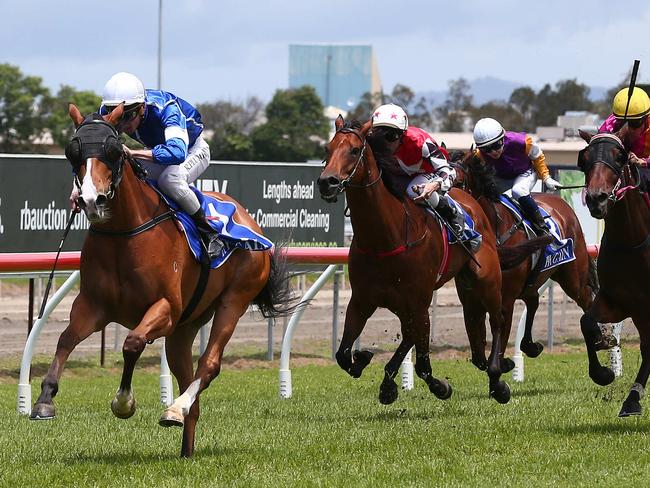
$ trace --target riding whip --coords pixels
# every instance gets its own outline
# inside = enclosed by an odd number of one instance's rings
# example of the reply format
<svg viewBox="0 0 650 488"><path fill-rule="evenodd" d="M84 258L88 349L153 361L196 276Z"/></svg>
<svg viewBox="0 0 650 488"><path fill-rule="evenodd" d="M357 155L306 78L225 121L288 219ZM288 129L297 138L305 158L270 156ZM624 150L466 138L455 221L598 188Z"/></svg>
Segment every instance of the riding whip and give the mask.
<svg viewBox="0 0 650 488"><path fill-rule="evenodd" d="M635 86L637 76L640 62L640 60L635 60L634 62L629 85L628 90L628 96L624 116L624 120L627 120L627 117L629 106L631 99L633 90Z"/></svg>
<svg viewBox="0 0 650 488"><path fill-rule="evenodd" d="M65 240L68 234L75 216L81 210L76 207L72 210L69 218L57 252L52 270L49 276L48 282L46 287L39 314L37 318L41 319L44 313L45 308L49 294L55 270L59 257L61 251Z"/></svg>

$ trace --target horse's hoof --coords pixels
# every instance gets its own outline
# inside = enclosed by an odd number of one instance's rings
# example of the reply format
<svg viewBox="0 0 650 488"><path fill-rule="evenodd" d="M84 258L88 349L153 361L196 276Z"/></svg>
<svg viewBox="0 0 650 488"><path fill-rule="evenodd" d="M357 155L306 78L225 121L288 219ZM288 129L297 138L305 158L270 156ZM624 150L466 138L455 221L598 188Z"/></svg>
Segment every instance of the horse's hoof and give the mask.
<svg viewBox="0 0 650 488"><path fill-rule="evenodd" d="M638 401L628 398L624 402L618 415L620 417L638 416L642 414L642 409L641 405Z"/></svg>
<svg viewBox="0 0 650 488"><path fill-rule="evenodd" d="M479 370L484 371L487 369L487 365L488 365L486 358L477 358L473 356L472 355L471 361L473 365L479 369Z"/></svg>
<svg viewBox="0 0 650 488"><path fill-rule="evenodd" d="M171 406L164 411L159 421L159 425L165 427L171 427L175 426L182 427L184 424L184 418L181 411L176 409Z"/></svg>
<svg viewBox="0 0 650 488"><path fill-rule="evenodd" d="M502 375L511 371L515 368L515 364L513 360L509 358L503 358L501 361L501 369Z"/></svg>
<svg viewBox="0 0 650 488"><path fill-rule="evenodd" d="M112 400L111 405L111 409L113 414L117 417L123 419L127 419L133 416L136 410L136 403L132 393L127 396L120 396L118 391L118 395Z"/></svg>
<svg viewBox="0 0 650 488"><path fill-rule="evenodd" d="M537 341L538 342L522 343L520 346L521 351L525 353L527 357L531 358L535 358L539 356L542 352L544 348L543 344Z"/></svg>
<svg viewBox="0 0 650 488"><path fill-rule="evenodd" d="M610 384L614 381L615 377L614 372L610 368L603 366L598 366L596 367L589 367L589 375L592 380L597 384L601 386L606 386Z"/></svg>
<svg viewBox="0 0 650 488"><path fill-rule="evenodd" d="M361 375L363 370L370 362L374 354L370 351L366 350L360 351L358 350L353 353L353 363L348 373L354 378L359 378Z"/></svg>
<svg viewBox="0 0 650 488"><path fill-rule="evenodd" d="M440 380L436 378L432 378L431 382L428 383L429 388L431 393L433 393L438 399L442 400L446 400L452 396L453 390L449 382L445 379Z"/></svg>
<svg viewBox="0 0 650 488"><path fill-rule="evenodd" d="M53 404L40 403L36 403L33 408L29 418L32 420L50 420L55 418L55 408Z"/></svg>
<svg viewBox="0 0 650 488"><path fill-rule="evenodd" d="M398 397L398 389L396 383L393 381L384 381L380 386L379 399L380 403L384 405L389 405L396 401Z"/></svg>
<svg viewBox="0 0 650 488"><path fill-rule="evenodd" d="M490 392L490 396L494 398L498 403L503 404L507 404L510 399L510 391L509 387L507 383L503 381L499 381L493 391Z"/></svg>

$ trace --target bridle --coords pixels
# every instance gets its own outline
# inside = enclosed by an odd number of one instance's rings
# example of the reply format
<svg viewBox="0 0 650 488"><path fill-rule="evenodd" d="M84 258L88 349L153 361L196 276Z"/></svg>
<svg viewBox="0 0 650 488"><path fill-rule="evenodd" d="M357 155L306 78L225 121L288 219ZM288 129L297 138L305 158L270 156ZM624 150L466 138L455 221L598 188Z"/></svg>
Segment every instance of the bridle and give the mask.
<svg viewBox="0 0 650 488"><path fill-rule="evenodd" d="M626 192L631 189L638 188L640 181L636 181L636 184L627 186L621 188L624 179L626 167L630 168L628 161L628 153L623 144L620 138L613 134L607 133L593 135L586 148L580 151L578 161L578 168L587 176L594 166L599 163L604 165L611 169L617 177L617 181L608 195L608 201L616 202L622 199ZM592 160L586 161L585 154L588 149L595 150L595 156ZM612 146L617 150L617 156L613 159L610 157ZM632 176L632 170L629 170L630 176ZM637 180L639 180L637 172Z"/></svg>
<svg viewBox="0 0 650 488"><path fill-rule="evenodd" d="M334 196L336 196L344 192L348 188L362 189L370 187L378 183L382 175L382 171L379 167L379 174L377 178L371 182L366 184L353 184L351 182L360 166L362 166L362 162L365 162L365 153L367 142L356 129L348 127L344 127L335 131L335 136L340 133L346 134L349 133L353 134L359 139L362 144L361 150L353 168L349 175L338 184L336 188L336 192ZM324 158L323 163L327 166L328 160Z"/></svg>
<svg viewBox="0 0 650 488"><path fill-rule="evenodd" d="M126 158L117 130L111 124L107 122L98 114L91 114L77 127L72 138L65 148L65 154L73 167L75 185L81 194L81 182L79 178L79 172L85 161L90 158L96 158L103 162L111 171L111 182L106 197L112 199L119 184L123 175L124 162Z"/></svg>

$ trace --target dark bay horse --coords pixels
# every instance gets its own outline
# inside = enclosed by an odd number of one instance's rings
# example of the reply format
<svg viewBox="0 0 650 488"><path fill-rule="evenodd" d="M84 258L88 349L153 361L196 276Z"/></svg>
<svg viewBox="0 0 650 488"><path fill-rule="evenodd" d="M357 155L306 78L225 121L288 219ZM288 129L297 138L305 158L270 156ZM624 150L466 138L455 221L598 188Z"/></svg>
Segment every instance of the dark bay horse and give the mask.
<svg viewBox="0 0 650 488"><path fill-rule="evenodd" d="M606 221L598 258L598 273L600 288L593 303L581 320L581 328L586 342L589 361L589 374L593 381L600 385L610 384L615 378L611 369L600 365L596 352L602 339L598 324L619 322L627 318L631 318L640 336L641 363L635 382L621 408L619 416L640 415L642 410L640 402L643 395L650 371L650 289L648 285L650 278L650 202L639 186L638 168L628 163L628 154L617 134L599 134L592 137L581 133L589 145L579 153L578 166L585 174L587 191L586 202L592 217Z"/></svg>
<svg viewBox="0 0 650 488"><path fill-rule="evenodd" d="M576 259L541 272L533 264L533 253L540 250L552 241L551 235L529 238L521 223L499 199L500 194L495 183L493 170L487 166L472 151L464 152L458 151L452 155L457 175L456 184L476 198L488 217L496 235L503 273L502 299L507 336L510 332L515 301L520 298L525 304L527 311L524 335L519 348L529 357L538 357L544 346L532 339L532 328L539 303L539 289L549 278L558 283L568 296L572 298L584 312L588 309L598 288L598 283L594 261L588 256L585 239L578 219L574 211L561 197L546 193L533 194L537 203L549 213L558 224L563 238L572 237Z"/></svg>
<svg viewBox="0 0 650 488"><path fill-rule="evenodd" d="M472 348L472 362L487 371L489 378L489 393L500 403L508 403L510 396L509 386L501 380L503 324L501 308L501 275L494 236L484 213L474 199L464 192L456 189L450 193L471 215L478 231L483 235L482 245L475 255L480 267L456 244L452 245L447 269L441 270L446 249L439 224L429 213L406 197L401 198L387 189L367 138L372 122L346 124L340 115L335 123L336 133L326 147L326 165L318 180L321 196L327 201L333 201L345 190L354 234L349 253L349 272L352 294L347 310L343 335L336 357L339 366L353 377L359 378L372 357L371 351L352 351L353 343L360 335L367 321L378 307L387 308L400 319L402 340L395 353L385 367L385 376L380 387L379 400L386 405L396 400L398 393L394 379L405 356L414 345L416 350L416 374L425 381L433 394L442 399L448 398L452 392L447 380L433 378L429 355L430 323L428 309L434 291L453 277L463 306L465 324ZM485 327L486 311L489 315L493 341L489 362L485 357L485 348L478 330Z"/></svg>
<svg viewBox="0 0 650 488"><path fill-rule="evenodd" d="M53 401L66 360L77 345L91 334L102 329L110 322L117 322L131 329L123 344L124 369L119 389L111 405L113 413L120 418L129 418L136 410L131 384L135 365L146 344L166 336L165 349L171 371L177 379L181 396L161 415L160 424L164 426L184 426L181 453L185 457L193 455L196 424L199 416L199 395L220 372L223 349L250 303L255 303L266 317L279 315L289 307L290 295L285 263L281 252L236 250L221 267L209 271L204 292L188 317L184 316L199 281L200 269L175 221L168 218L169 209L159 196L136 172L137 164L125 157L114 127L124 113L122 104L108 116L84 118L75 106L71 104L69 113L77 128L78 141L66 150L81 188L85 211L91 223L91 229L83 244L80 268L80 292L72 306L69 325L60 336L54 359L41 385L42 391L32 410L32 419L51 419L56 415ZM207 348L199 360L197 370L193 373L192 344L198 330L214 315ZM261 234L261 229L242 206L225 194L213 194L220 199L233 202L237 208L234 219ZM89 140L80 135L81 124L91 124L98 135ZM87 157L79 148L96 144L94 157Z"/></svg>

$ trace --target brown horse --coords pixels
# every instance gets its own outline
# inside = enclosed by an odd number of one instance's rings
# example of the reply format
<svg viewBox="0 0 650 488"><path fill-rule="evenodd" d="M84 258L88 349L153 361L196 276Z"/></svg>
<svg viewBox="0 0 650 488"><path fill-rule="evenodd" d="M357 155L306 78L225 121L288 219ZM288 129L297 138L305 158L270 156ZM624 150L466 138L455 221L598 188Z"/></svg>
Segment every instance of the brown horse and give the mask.
<svg viewBox="0 0 650 488"><path fill-rule="evenodd" d="M220 372L223 351L239 320L251 302L257 305L265 316L275 316L288 310L290 297L285 262L280 252L236 250L221 267L202 273L175 221L169 218L169 209L156 192L137 175L138 164L125 158L114 127L124 113L122 104L108 116L83 117L75 106L71 104L69 113L77 128L76 137L66 151L82 190L83 207L92 225L82 248L80 292L72 306L69 325L60 335L54 359L41 385L42 391L32 410L32 419L51 419L56 415L53 401L66 360L77 344L111 322L117 322L131 329L123 344L124 369L119 389L111 405L113 413L120 418L129 418L136 410L131 384L135 365L146 344L166 336L165 349L171 371L177 379L181 396L161 415L160 424L164 426L184 426L181 453L185 457L193 455L196 424L199 416L199 395ZM197 370L193 373L192 344L198 330L214 315L207 348L200 358ZM213 194L236 205L235 219L261 234L261 229L242 206L225 194ZM206 277L204 291L198 300L192 297L202 274ZM85 140L80 129L87 124L94 124L92 140ZM78 150L84 147L93 152L92 156Z"/></svg>
<svg viewBox="0 0 650 488"><path fill-rule="evenodd" d="M589 145L579 153L578 166L585 173L587 189L586 202L592 217L606 221L598 258L598 273L600 288L593 303L581 320L581 328L586 342L589 361L589 374L593 381L600 385L610 384L614 379L613 370L600 365L596 352L602 341L599 323L615 323L630 317L638 330L640 338L641 364L633 386L620 411L619 416L640 415L642 410L640 402L650 373L650 292L648 286L650 271L650 200L640 191L638 169L628 163L628 154L619 138L612 134L599 134L592 137L586 134L582 134Z"/></svg>
<svg viewBox="0 0 650 488"><path fill-rule="evenodd" d="M585 239L578 219L572 208L559 196L546 193L534 194L535 201L550 214L560 227L562 237L573 239L575 259L542 272L534 265L533 253L540 250L552 241L551 236L529 237L520 219L516 219L512 213L500 200L492 169L484 164L472 151L464 153L459 151L452 155L457 175L456 184L474 196L487 214L497 239L503 275L502 299L507 335L510 331L515 301L520 298L525 304L527 311L525 329L519 348L529 357L537 357L543 350L543 344L532 339L532 328L539 303L538 289L549 279L557 282L569 297L576 301L584 312L588 309L598 288L595 264L588 254Z"/></svg>
<svg viewBox="0 0 650 488"><path fill-rule="evenodd" d="M473 218L477 231L483 235L482 247L475 255L480 268L458 244L452 244L448 268L441 270L445 248L440 226L430 214L401 194L393 194L386 186L367 137L372 122L346 124L340 115L335 123L336 133L327 146L326 165L318 180L321 196L327 201L335 201L339 193L345 191L354 233L349 254L349 271L352 294L347 310L343 335L336 357L339 366L354 378L358 378L373 356L370 351L352 351L352 347L370 317L378 307L387 308L400 319L402 340L395 353L385 367L385 377L380 387L379 400L386 405L396 400L398 393L394 379L405 356L414 345L416 350L415 373L427 383L431 393L444 400L453 393L447 380L433 378L429 355L430 326L428 309L434 291L453 277L463 308L466 328L471 342L474 363L487 369L489 380L489 393L500 403L508 403L510 396L509 386L499 378L502 372L501 342L504 336L501 308L501 275L494 236L484 213L474 199L464 192L456 189L451 194ZM484 326L486 312L489 313L493 340L489 363L485 358L485 348L477 343L482 339L476 330Z"/></svg>

